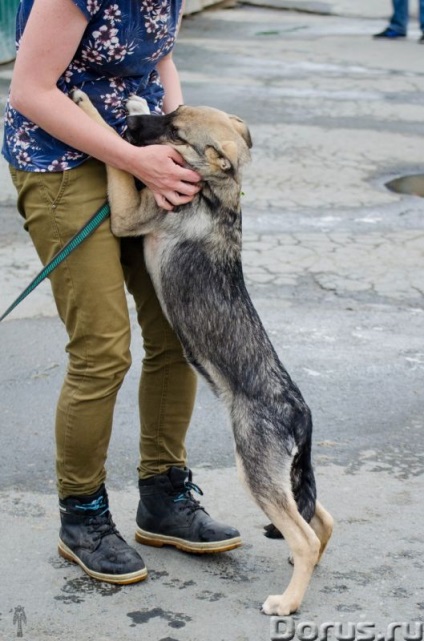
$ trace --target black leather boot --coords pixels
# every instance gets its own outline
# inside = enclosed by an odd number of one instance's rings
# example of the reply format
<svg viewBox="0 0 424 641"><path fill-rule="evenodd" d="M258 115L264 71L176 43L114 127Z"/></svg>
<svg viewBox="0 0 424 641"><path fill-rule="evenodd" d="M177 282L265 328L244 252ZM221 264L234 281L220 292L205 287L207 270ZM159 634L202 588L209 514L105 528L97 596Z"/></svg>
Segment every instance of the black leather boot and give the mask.
<svg viewBox="0 0 424 641"><path fill-rule="evenodd" d="M171 467L166 474L158 475L145 479L139 480L140 500L136 519L137 523L136 540L140 543L158 547L165 545L171 545L183 551L195 553L210 553L227 551L240 546L241 542L240 534L236 529L213 520L206 511L192 495L191 490L203 495L199 487L192 483L192 472L186 468Z"/></svg>
<svg viewBox="0 0 424 641"><path fill-rule="evenodd" d="M109 510L107 493L103 485L97 492L89 496L71 497L59 501L61 521L60 537L58 547L59 554L66 559L77 563L92 578L110 583L125 584L139 582L147 577L147 571L143 561L137 551L129 546L116 529Z"/></svg>

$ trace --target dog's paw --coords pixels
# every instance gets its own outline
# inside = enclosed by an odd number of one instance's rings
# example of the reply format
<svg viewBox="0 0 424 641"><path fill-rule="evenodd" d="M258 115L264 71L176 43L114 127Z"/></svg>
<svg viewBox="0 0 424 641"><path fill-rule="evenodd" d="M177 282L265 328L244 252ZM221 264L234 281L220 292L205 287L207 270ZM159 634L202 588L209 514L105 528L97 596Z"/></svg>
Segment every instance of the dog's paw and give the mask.
<svg viewBox="0 0 424 641"><path fill-rule="evenodd" d="M70 92L70 96L73 101L74 102L82 107L82 103L87 102L89 102L89 99L86 93L79 89L75 89Z"/></svg>
<svg viewBox="0 0 424 641"><path fill-rule="evenodd" d="M127 111L130 116L137 115L150 115L150 110L148 106L147 101L143 98L136 95L132 95L126 103L126 107Z"/></svg>
<svg viewBox="0 0 424 641"><path fill-rule="evenodd" d="M287 616L297 611L299 604L295 600L288 598L284 595L270 595L263 604L261 608L261 613L268 615Z"/></svg>

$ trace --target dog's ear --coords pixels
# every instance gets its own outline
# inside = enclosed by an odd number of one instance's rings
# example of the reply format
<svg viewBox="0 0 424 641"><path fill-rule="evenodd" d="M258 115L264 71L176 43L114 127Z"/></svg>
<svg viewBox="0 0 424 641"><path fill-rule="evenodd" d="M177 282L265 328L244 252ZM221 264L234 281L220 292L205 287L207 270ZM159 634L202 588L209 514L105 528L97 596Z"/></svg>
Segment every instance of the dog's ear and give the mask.
<svg viewBox="0 0 424 641"><path fill-rule="evenodd" d="M211 166L222 171L229 171L237 160L237 148L235 143L229 140L218 147L214 146L208 146L205 150L205 158Z"/></svg>
<svg viewBox="0 0 424 641"><path fill-rule="evenodd" d="M237 116L233 115L229 115L233 127L237 132L245 141L248 148L252 148L252 140L249 129L244 121Z"/></svg>
<svg viewBox="0 0 424 641"><path fill-rule="evenodd" d="M219 162L221 169L225 171L237 166L238 164L238 152L237 145L232 141L224 141L221 145L222 154L219 158Z"/></svg>
<svg viewBox="0 0 424 641"><path fill-rule="evenodd" d="M240 165L246 160L246 156L249 152L240 151L239 147L235 141L228 140L216 145L208 147L205 152L205 156L209 163L218 167L220 170L225 172L233 169L237 170Z"/></svg>

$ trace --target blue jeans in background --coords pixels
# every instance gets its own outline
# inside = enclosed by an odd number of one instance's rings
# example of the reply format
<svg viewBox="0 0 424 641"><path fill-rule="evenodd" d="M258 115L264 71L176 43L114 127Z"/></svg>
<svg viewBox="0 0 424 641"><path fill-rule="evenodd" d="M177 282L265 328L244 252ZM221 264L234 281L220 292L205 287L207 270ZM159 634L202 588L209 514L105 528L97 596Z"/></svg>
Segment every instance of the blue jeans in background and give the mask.
<svg viewBox="0 0 424 641"><path fill-rule="evenodd" d="M399 33L406 35L408 23L408 7L409 3L408 0L392 0L394 12L390 22L390 28L391 28ZM421 31L424 33L424 0L419 0L419 22Z"/></svg>

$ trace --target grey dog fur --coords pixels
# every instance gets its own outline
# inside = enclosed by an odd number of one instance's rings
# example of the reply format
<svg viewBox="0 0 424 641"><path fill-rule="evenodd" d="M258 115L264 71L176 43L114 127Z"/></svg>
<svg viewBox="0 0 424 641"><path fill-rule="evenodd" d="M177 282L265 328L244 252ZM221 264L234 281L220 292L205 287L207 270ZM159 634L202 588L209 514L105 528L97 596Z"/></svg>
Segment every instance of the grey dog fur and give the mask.
<svg viewBox="0 0 424 641"><path fill-rule="evenodd" d="M189 204L178 207L171 213L161 210L149 189L135 190L133 177L108 167L109 195L112 211L112 232L118 236L144 236L145 261L164 312L182 344L188 361L224 402L228 410L233 430L238 468L254 499L285 537L289 545L297 540L296 528L306 532L308 546L299 545L299 568L306 549L313 549L308 567L317 563L316 541L320 541L322 554L332 529L332 518L322 509L321 527L313 524L318 515L315 480L311 462L312 419L310 411L299 389L286 371L270 341L246 288L242 266L241 168L250 156L251 139L247 127L240 119L206 107L179 107L174 113L164 116L139 115L136 103L128 120L127 139L135 145L168 144L177 149L189 166L202 176L202 189ZM267 614L288 614L296 609L304 594L293 588L263 607ZM93 117L98 118L80 91L74 99ZM291 515L288 521L274 516L281 513ZM295 577L297 557L294 551ZM203 121L203 131L197 131Z"/></svg>

